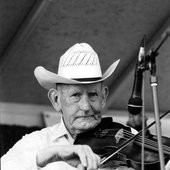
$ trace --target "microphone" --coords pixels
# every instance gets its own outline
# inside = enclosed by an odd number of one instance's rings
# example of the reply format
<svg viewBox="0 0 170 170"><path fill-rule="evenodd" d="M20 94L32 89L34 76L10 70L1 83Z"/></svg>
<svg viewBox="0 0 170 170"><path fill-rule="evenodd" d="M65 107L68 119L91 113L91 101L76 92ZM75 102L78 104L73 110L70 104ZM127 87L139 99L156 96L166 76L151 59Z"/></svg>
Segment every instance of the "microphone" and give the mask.
<svg viewBox="0 0 170 170"><path fill-rule="evenodd" d="M139 49L138 59L136 65L134 77L134 82L131 96L128 102L128 109L129 113L133 114L131 115L136 115L141 113L142 111L142 99L141 94L142 90L143 76L143 69L140 67L144 57L145 57L145 53L144 42L145 37L144 37L141 43L140 50Z"/></svg>

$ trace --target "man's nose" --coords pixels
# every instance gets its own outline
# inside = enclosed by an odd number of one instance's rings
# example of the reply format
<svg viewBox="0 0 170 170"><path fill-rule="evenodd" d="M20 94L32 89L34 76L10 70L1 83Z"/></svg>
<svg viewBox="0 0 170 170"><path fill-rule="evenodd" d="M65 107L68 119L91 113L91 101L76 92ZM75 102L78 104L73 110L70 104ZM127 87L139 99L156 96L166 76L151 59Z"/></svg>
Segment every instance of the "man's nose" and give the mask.
<svg viewBox="0 0 170 170"><path fill-rule="evenodd" d="M80 108L85 111L89 111L90 109L90 102L88 96L83 96L81 99Z"/></svg>

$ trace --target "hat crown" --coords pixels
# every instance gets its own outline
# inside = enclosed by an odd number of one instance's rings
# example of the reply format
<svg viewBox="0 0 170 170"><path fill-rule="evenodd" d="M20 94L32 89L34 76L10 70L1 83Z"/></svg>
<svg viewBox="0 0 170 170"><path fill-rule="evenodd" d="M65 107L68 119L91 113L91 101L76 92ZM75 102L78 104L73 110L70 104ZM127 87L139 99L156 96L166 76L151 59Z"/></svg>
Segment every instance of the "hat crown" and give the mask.
<svg viewBox="0 0 170 170"><path fill-rule="evenodd" d="M97 83L105 80L112 75L112 74L116 68L120 60L118 60L111 64L108 69L107 69L103 75L102 74L98 56L91 46L85 43L79 43L81 44L76 44L67 50L60 58L58 70L58 74L52 72L47 70L43 67L41 66L37 66L34 71L34 74L38 81L41 86L48 90L52 88L56 88L56 84L58 83L67 84L86 84Z"/></svg>
<svg viewBox="0 0 170 170"><path fill-rule="evenodd" d="M58 75L66 78L73 79L92 78L101 78L102 76L101 68L100 65L99 58L97 54L89 44L83 43L77 43L66 51L60 58L58 70Z"/></svg>

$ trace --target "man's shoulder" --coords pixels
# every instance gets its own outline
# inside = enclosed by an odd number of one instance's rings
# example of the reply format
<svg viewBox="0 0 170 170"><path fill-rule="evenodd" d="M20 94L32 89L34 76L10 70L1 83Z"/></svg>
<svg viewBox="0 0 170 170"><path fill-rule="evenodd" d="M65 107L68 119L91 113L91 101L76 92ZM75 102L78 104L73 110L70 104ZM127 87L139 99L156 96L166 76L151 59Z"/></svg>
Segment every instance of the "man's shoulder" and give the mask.
<svg viewBox="0 0 170 170"><path fill-rule="evenodd" d="M32 132L32 134L43 134L45 135L48 134L46 135L56 132L57 128L58 130L59 124L59 123L56 124L51 126L45 127L42 128L42 129Z"/></svg>
<svg viewBox="0 0 170 170"><path fill-rule="evenodd" d="M59 124L55 124L55 125L47 127L44 127L38 130L36 130L30 133L23 136L22 139L27 139L27 140L31 139L34 140L32 139L37 140L43 140L48 139L48 141L50 137L53 136L53 135L56 131L58 128Z"/></svg>

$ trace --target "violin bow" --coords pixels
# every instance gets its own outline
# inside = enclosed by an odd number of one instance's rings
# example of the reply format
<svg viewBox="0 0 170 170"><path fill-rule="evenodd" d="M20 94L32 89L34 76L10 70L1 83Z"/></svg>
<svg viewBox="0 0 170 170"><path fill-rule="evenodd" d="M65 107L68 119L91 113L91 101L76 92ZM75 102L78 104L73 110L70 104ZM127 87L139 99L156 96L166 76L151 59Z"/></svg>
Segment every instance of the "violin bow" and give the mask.
<svg viewBox="0 0 170 170"><path fill-rule="evenodd" d="M117 153L123 149L125 147L133 140L137 138L143 131L142 129L141 131L140 131L135 135L126 141L113 153L107 157L102 160L100 164L101 165L105 163L105 162L111 158ZM153 122L144 128L144 132L147 130L157 122L155 121L153 121ZM170 113L170 110L169 110L160 116L160 120L166 116Z"/></svg>

